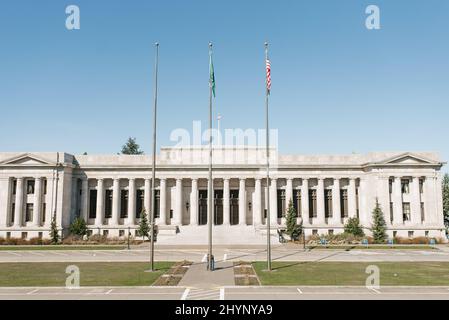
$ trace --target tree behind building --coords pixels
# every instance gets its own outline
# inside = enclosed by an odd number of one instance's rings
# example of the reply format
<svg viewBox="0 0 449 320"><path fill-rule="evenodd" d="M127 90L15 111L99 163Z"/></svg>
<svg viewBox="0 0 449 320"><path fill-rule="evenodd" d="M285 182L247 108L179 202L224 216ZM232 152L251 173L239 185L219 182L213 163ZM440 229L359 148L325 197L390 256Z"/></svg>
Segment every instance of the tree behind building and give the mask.
<svg viewBox="0 0 449 320"><path fill-rule="evenodd" d="M449 226L449 174L445 174L443 178L442 184L443 200L443 205L444 221L446 228L448 234Z"/></svg>
<svg viewBox="0 0 449 320"><path fill-rule="evenodd" d="M121 153L127 155L141 155L145 153L141 150L140 151L140 147L137 143L135 138L130 137L127 141L122 147Z"/></svg>

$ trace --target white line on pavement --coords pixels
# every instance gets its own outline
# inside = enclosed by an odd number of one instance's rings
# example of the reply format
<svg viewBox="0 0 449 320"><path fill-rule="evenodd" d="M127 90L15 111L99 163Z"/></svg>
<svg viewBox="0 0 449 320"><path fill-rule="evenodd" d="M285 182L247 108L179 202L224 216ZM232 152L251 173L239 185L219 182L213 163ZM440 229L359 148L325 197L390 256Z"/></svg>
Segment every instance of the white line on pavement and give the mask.
<svg viewBox="0 0 449 320"><path fill-rule="evenodd" d="M21 256L23 255L13 252L6 252L9 254L17 256Z"/></svg>
<svg viewBox="0 0 449 320"><path fill-rule="evenodd" d="M224 288L220 288L220 300L225 300L225 290Z"/></svg>
<svg viewBox="0 0 449 320"><path fill-rule="evenodd" d="M104 294L109 295L113 290L113 289L111 289L109 290Z"/></svg>
<svg viewBox="0 0 449 320"><path fill-rule="evenodd" d="M190 291L190 289L189 288L185 289L185 290L181 298L181 300L186 300L187 297Z"/></svg>
<svg viewBox="0 0 449 320"><path fill-rule="evenodd" d="M368 288L378 294L381 294L381 292L374 288Z"/></svg>
<svg viewBox="0 0 449 320"><path fill-rule="evenodd" d="M35 289L27 293L27 295L30 295L35 293L39 291L38 289Z"/></svg>
<svg viewBox="0 0 449 320"><path fill-rule="evenodd" d="M300 294L304 294L303 293L300 288L297 288L297 290Z"/></svg>

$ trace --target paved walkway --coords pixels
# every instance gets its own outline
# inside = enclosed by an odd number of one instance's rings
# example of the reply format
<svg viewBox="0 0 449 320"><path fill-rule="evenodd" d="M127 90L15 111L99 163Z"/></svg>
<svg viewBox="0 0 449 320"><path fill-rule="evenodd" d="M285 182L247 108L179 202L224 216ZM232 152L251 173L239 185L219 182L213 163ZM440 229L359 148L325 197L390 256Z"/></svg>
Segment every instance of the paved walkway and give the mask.
<svg viewBox="0 0 449 320"><path fill-rule="evenodd" d="M207 288L217 288L225 286L234 286L234 277L233 262L216 262L215 266L215 270L211 272L206 269L207 266L206 263L198 263L191 265L189 269L182 279L178 285L182 287Z"/></svg>

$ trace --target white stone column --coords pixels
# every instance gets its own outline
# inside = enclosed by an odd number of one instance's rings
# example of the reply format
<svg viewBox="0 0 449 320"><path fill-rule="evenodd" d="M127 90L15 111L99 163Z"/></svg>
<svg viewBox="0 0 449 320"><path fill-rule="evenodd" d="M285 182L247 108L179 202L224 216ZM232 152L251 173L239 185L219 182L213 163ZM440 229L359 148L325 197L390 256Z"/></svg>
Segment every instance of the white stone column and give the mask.
<svg viewBox="0 0 449 320"><path fill-rule="evenodd" d="M285 207L288 208L290 201L293 201L293 179L289 178L287 179L286 180L285 198L286 204L285 202Z"/></svg>
<svg viewBox="0 0 449 320"><path fill-rule="evenodd" d="M393 188L393 224L396 225L401 225L404 223L403 218L402 198L401 177L394 177Z"/></svg>
<svg viewBox="0 0 449 320"><path fill-rule="evenodd" d="M325 211L324 200L325 202L324 195L324 179L320 178L317 179L318 182L316 192L317 190L317 223L320 224L325 224Z"/></svg>
<svg viewBox="0 0 449 320"><path fill-rule="evenodd" d="M333 224L340 224L342 223L340 194L340 180L338 177L333 179L332 198L332 220Z"/></svg>
<svg viewBox="0 0 449 320"><path fill-rule="evenodd" d="M149 218L151 209L151 179L145 179L144 184L144 203L145 213L146 213L148 218Z"/></svg>
<svg viewBox="0 0 449 320"><path fill-rule="evenodd" d="M270 179L271 181L270 194L270 225L276 226L278 225L278 221L277 214L278 216L277 196L277 179Z"/></svg>
<svg viewBox="0 0 449 320"><path fill-rule="evenodd" d="M256 177L255 182L255 202L253 206L253 222L255 226L258 226L262 224L262 192L261 179Z"/></svg>
<svg viewBox="0 0 449 320"><path fill-rule="evenodd" d="M356 195L356 180L353 178L349 178L348 195L348 217L350 218L354 218L357 216L356 207L356 200L357 202Z"/></svg>
<svg viewBox="0 0 449 320"><path fill-rule="evenodd" d="M246 225L246 183L245 179L240 179L239 182L239 225Z"/></svg>
<svg viewBox="0 0 449 320"><path fill-rule="evenodd" d="M83 177L82 182L81 201L81 218L83 218L87 223L88 219L88 179Z"/></svg>
<svg viewBox="0 0 449 320"><path fill-rule="evenodd" d="M9 221L10 221L9 217L11 209L11 187L12 183L10 182L12 181L10 177L6 177L8 178L0 178L0 228L4 228L9 226Z"/></svg>
<svg viewBox="0 0 449 320"><path fill-rule="evenodd" d="M302 217L303 219L304 224L308 224L310 223L309 214L309 186L308 179L302 179L301 194Z"/></svg>
<svg viewBox="0 0 449 320"><path fill-rule="evenodd" d="M424 224L429 225L436 224L437 218L436 220L435 214L431 214L434 212L437 212L437 203L436 190L434 190L435 183L434 182L436 178L431 176L426 176L424 182L424 191L423 195L424 199Z"/></svg>
<svg viewBox="0 0 449 320"><path fill-rule="evenodd" d="M21 176L16 179L16 187L15 208L15 213L14 226L17 227L21 227L23 222L23 209L24 193L23 195L24 189L24 180Z"/></svg>
<svg viewBox="0 0 449 320"><path fill-rule="evenodd" d="M131 225L135 225L136 223L136 195L135 178L130 178L128 184L128 224Z"/></svg>
<svg viewBox="0 0 449 320"><path fill-rule="evenodd" d="M44 213L46 216L45 221L45 225L44 223L45 228L50 228L54 207L54 202L55 193L54 195L55 189L55 181L56 179L52 176L48 177L47 178L47 193L46 200L47 198L46 205L46 212Z"/></svg>
<svg viewBox="0 0 449 320"><path fill-rule="evenodd" d="M192 184L190 198L190 225L197 226L198 224L198 179L192 179Z"/></svg>
<svg viewBox="0 0 449 320"><path fill-rule="evenodd" d="M387 176L380 176L382 177L378 177L378 184L377 188L378 192L378 197L379 203L384 214L385 220L387 224L391 226L391 220L390 203L389 182L389 177ZM371 210L367 214L367 215L370 221L372 220Z"/></svg>
<svg viewBox="0 0 449 320"><path fill-rule="evenodd" d="M96 227L102 227L104 222L104 202L105 198L104 181L103 179L98 179L97 182L97 195L96 212L96 216L95 223Z"/></svg>
<svg viewBox="0 0 449 320"><path fill-rule="evenodd" d="M119 225L120 219L120 205L121 201L120 186L120 179L116 178L114 179L113 180L113 188L112 209L112 225Z"/></svg>
<svg viewBox="0 0 449 320"><path fill-rule="evenodd" d="M173 221L175 225L182 225L182 212L183 206L182 187L182 179L176 179L176 196L174 214L174 219Z"/></svg>
<svg viewBox="0 0 449 320"><path fill-rule="evenodd" d="M230 179L228 178L224 178L223 181L223 225L229 226L230 224Z"/></svg>
<svg viewBox="0 0 449 320"><path fill-rule="evenodd" d="M160 205L160 211L159 209L160 217L159 222L162 226L167 224L167 205L166 207L167 201L167 192L166 179L160 179L160 197L159 201Z"/></svg>
<svg viewBox="0 0 449 320"><path fill-rule="evenodd" d="M411 194L411 222L416 225L420 225L421 223L421 201L419 183L419 177L413 177L412 179Z"/></svg>
<svg viewBox="0 0 449 320"><path fill-rule="evenodd" d="M33 225L36 227L40 227L41 222L40 221L41 214L42 208L42 178L40 177L36 177L35 180L34 200L33 217Z"/></svg>

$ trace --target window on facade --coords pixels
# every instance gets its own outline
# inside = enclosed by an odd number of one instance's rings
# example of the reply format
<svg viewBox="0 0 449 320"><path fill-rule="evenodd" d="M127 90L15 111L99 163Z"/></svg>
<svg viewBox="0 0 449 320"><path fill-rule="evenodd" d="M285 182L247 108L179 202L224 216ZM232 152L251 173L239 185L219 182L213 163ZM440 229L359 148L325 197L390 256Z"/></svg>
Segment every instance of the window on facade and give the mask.
<svg viewBox="0 0 449 320"><path fill-rule="evenodd" d="M32 222L33 218L33 214L34 204L30 203L27 203L26 208L25 222Z"/></svg>
<svg viewBox="0 0 449 320"><path fill-rule="evenodd" d="M403 205L403 220L406 221L410 221L410 213L411 215L410 208L410 203L406 202L404 202Z"/></svg>
<svg viewBox="0 0 449 320"><path fill-rule="evenodd" d="M95 219L96 217L96 213L97 195L97 190L90 190L89 201L89 218L91 219Z"/></svg>
<svg viewBox="0 0 449 320"><path fill-rule="evenodd" d="M47 179L43 179L43 194L46 195L47 193Z"/></svg>
<svg viewBox="0 0 449 320"><path fill-rule="evenodd" d="M332 203L332 190L324 190L325 204L325 218L329 218L332 217L333 208Z"/></svg>
<svg viewBox="0 0 449 320"><path fill-rule="evenodd" d="M112 205L113 191L111 190L105 190L105 218L107 219L112 217Z"/></svg>
<svg viewBox="0 0 449 320"><path fill-rule="evenodd" d="M38 232L38 238L41 239L43 238L43 232Z"/></svg>
<svg viewBox="0 0 449 320"><path fill-rule="evenodd" d="M22 240L23 239L27 239L28 237L28 233L26 232L22 232L21 235Z"/></svg>
<svg viewBox="0 0 449 320"><path fill-rule="evenodd" d="M170 213L169 216L171 220L173 217L173 209L170 209Z"/></svg>
<svg viewBox="0 0 449 320"><path fill-rule="evenodd" d="M419 179L419 188L420 194L423 194L424 192L424 179Z"/></svg>
<svg viewBox="0 0 449 320"><path fill-rule="evenodd" d="M155 190L155 218L160 218L160 190Z"/></svg>
<svg viewBox="0 0 449 320"><path fill-rule="evenodd" d="M393 238L396 238L397 236L397 231L393 231Z"/></svg>
<svg viewBox="0 0 449 320"><path fill-rule="evenodd" d="M334 234L334 230L333 229L329 229L328 231L328 235L332 236Z"/></svg>
<svg viewBox="0 0 449 320"><path fill-rule="evenodd" d="M317 191L315 190L309 190L309 218L316 218L317 216Z"/></svg>
<svg viewBox="0 0 449 320"><path fill-rule="evenodd" d="M424 202L421 202L420 205L421 221L422 222L426 221L425 220L425 211Z"/></svg>
<svg viewBox="0 0 449 320"><path fill-rule="evenodd" d="M343 218L347 218L349 210L348 209L348 192L345 188L344 190L340 190L340 199L341 213Z"/></svg>
<svg viewBox="0 0 449 320"><path fill-rule="evenodd" d="M42 222L45 223L46 219L47 204L45 203L43 203L42 212Z"/></svg>
<svg viewBox="0 0 449 320"><path fill-rule="evenodd" d="M14 223L15 219L15 203L12 203L11 208L11 223Z"/></svg>
<svg viewBox="0 0 449 320"><path fill-rule="evenodd" d="M414 231L408 231L408 236L409 238L413 238L414 234Z"/></svg>
<svg viewBox="0 0 449 320"><path fill-rule="evenodd" d="M125 233L125 230L119 230L119 237L124 237Z"/></svg>
<svg viewBox="0 0 449 320"><path fill-rule="evenodd" d="M280 218L285 217L286 207L286 203L285 205L286 199L286 197L285 190L277 190L277 217Z"/></svg>
<svg viewBox="0 0 449 320"><path fill-rule="evenodd" d="M14 180L13 183L13 189L12 192L14 196L16 194L17 186L17 180Z"/></svg>
<svg viewBox="0 0 449 320"><path fill-rule="evenodd" d="M393 188L393 180L391 179L389 179L389 193L392 194Z"/></svg>
<svg viewBox="0 0 449 320"><path fill-rule="evenodd" d="M137 190L136 193L136 218L140 219L142 211L144 207L144 190Z"/></svg>
<svg viewBox="0 0 449 320"><path fill-rule="evenodd" d="M359 218L360 218L359 211L359 188L356 188L356 217Z"/></svg>
<svg viewBox="0 0 449 320"><path fill-rule="evenodd" d="M425 237L429 237L429 231L425 231Z"/></svg>
<svg viewBox="0 0 449 320"><path fill-rule="evenodd" d="M33 180L27 180L27 194L34 194L35 181Z"/></svg>
<svg viewBox="0 0 449 320"><path fill-rule="evenodd" d="M121 195L120 218L127 218L128 216L128 190L121 190Z"/></svg>
<svg viewBox="0 0 449 320"><path fill-rule="evenodd" d="M410 183L409 179L402 179L401 181L401 185L402 193L405 194L409 194L410 190Z"/></svg>
<svg viewBox="0 0 449 320"><path fill-rule="evenodd" d="M318 235L318 230L317 229L313 229L312 231L312 235Z"/></svg>
<svg viewBox="0 0 449 320"><path fill-rule="evenodd" d="M294 190L293 197L293 203L295 210L297 214L297 217L301 217L302 215L302 211L301 194L301 190Z"/></svg>
<svg viewBox="0 0 449 320"><path fill-rule="evenodd" d="M394 215L394 211L393 208L394 210L393 202L390 202L390 221L392 224Z"/></svg>
<svg viewBox="0 0 449 320"><path fill-rule="evenodd" d="M103 230L103 235L104 237L108 237L109 233L109 230Z"/></svg>

